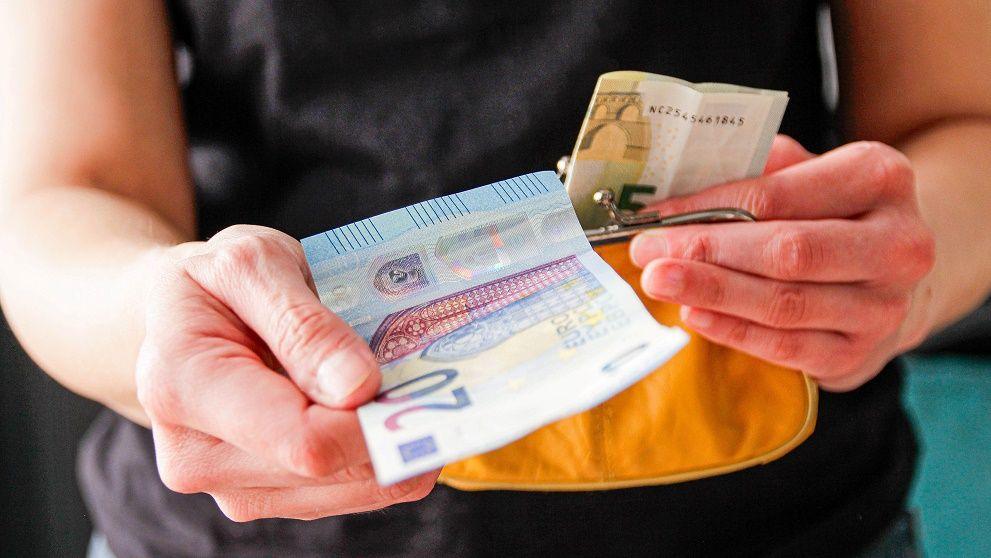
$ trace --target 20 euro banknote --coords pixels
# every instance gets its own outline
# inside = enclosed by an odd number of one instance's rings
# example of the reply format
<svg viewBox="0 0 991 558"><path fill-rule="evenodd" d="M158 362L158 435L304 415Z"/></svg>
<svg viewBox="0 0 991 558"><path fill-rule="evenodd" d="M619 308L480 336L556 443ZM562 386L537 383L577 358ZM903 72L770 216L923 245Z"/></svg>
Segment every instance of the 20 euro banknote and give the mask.
<svg viewBox="0 0 991 558"><path fill-rule="evenodd" d="M689 339L682 329L663 327L651 317L633 291L589 246L562 185L552 172L539 172L423 202L302 240L322 302L344 319L367 340L382 369L383 381L379 395L357 411L379 484L388 485L469 456L500 447L554 421L593 407L642 378L673 356Z"/></svg>
<svg viewBox="0 0 991 558"><path fill-rule="evenodd" d="M693 84L676 78L643 72L617 71L600 76L572 155L567 173L567 186L582 225L586 230L604 225L609 216L592 199L592 194L601 188L614 191L620 209L635 210L668 197L691 194L711 185L760 175L788 101L787 92L716 83Z"/></svg>

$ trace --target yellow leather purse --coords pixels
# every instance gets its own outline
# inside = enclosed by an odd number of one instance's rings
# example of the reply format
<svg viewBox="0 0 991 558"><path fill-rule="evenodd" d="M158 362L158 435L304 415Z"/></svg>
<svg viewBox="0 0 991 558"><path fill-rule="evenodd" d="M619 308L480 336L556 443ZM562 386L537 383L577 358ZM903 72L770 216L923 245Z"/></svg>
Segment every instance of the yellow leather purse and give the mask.
<svg viewBox="0 0 991 558"><path fill-rule="evenodd" d="M439 482L461 490L581 491L613 489L680 482L723 474L776 460L796 447L813 432L817 413L817 389L815 383L800 371L783 368L692 335L690 343L672 359L635 385L593 409L549 425L505 447L446 466ZM639 271L628 258L629 241L598 245L595 250L633 287L653 316L663 325L680 325L678 306L648 299L640 288Z"/></svg>

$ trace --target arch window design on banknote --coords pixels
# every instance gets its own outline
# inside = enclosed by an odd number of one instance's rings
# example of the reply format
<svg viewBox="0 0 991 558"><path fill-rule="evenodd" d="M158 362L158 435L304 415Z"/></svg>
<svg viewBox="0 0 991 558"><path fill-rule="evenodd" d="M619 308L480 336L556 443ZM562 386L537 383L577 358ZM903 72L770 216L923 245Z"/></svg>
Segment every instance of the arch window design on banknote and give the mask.
<svg viewBox="0 0 991 558"><path fill-rule="evenodd" d="M641 93L634 91L610 91L597 94L594 99L587 126L588 130L581 138L578 149L582 157L590 159L626 161L633 163L645 164L650 147L650 122L643 115L643 106Z"/></svg>
<svg viewBox="0 0 991 558"><path fill-rule="evenodd" d="M430 343L422 352L421 358L426 361L451 362L472 357L497 346L525 330L543 322L567 316L572 311L588 304L603 293L602 285L571 256L565 263L574 270L574 274L489 314L473 321ZM595 309L582 316L585 323L593 323L602 313ZM558 334L563 337L572 332L563 326L557 328ZM579 334L579 339L564 343L566 347L571 348L582 341Z"/></svg>
<svg viewBox="0 0 991 558"><path fill-rule="evenodd" d="M547 320L588 300L601 286L581 265L574 256L562 259L390 315L381 324L373 336L370 345L378 361L384 364L424 348L421 358L436 361L451 361L468 357L495 346L517 333L541 321Z"/></svg>

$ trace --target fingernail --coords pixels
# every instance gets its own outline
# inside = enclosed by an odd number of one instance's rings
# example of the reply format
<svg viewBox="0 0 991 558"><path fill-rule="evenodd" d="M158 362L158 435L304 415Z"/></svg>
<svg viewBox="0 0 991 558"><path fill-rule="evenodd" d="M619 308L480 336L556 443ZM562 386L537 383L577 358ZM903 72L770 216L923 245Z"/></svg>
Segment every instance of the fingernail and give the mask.
<svg viewBox="0 0 991 558"><path fill-rule="evenodd" d="M632 262L641 268L651 261L658 258L667 256L668 252L668 248L666 239L663 234L655 233L643 233L633 238L630 249Z"/></svg>
<svg viewBox="0 0 991 558"><path fill-rule="evenodd" d="M343 402L361 386L363 385L371 373L372 369L367 359L353 351L342 351L332 355L320 365L317 371L317 386L320 392L331 400L324 403L338 404Z"/></svg>
<svg viewBox="0 0 991 558"><path fill-rule="evenodd" d="M655 296L664 297L672 297L678 295L684 290L685 278L684 270L679 265L665 265L655 267L650 270L650 276L648 281L649 293Z"/></svg>
<svg viewBox="0 0 991 558"><path fill-rule="evenodd" d="M681 314L682 321L691 326L702 329L710 327L714 320L714 315L710 312L704 310L700 310L692 307L682 307Z"/></svg>

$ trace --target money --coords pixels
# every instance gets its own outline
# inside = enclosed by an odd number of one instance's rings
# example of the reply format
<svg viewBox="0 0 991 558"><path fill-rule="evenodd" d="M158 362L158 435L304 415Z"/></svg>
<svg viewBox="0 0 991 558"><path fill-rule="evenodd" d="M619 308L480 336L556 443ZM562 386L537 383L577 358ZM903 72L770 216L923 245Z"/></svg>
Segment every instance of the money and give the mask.
<svg viewBox="0 0 991 558"><path fill-rule="evenodd" d="M613 190L620 209L637 210L668 197L691 194L712 185L760 175L788 101L787 92L751 88L719 83L692 84L675 78L642 72L620 71L600 76L567 169L566 185L582 226L587 229L603 226L609 220L606 212L592 200L592 194L601 189Z"/></svg>
<svg viewBox="0 0 991 558"><path fill-rule="evenodd" d="M369 344L384 374L379 396L357 411L379 484L388 485L472 455L498 448L547 424L595 406L642 378L672 357L689 339L681 329L662 327L651 317L633 291L589 246L563 186L552 172L540 172L433 199L335 229L302 241L321 301L351 325Z"/></svg>

